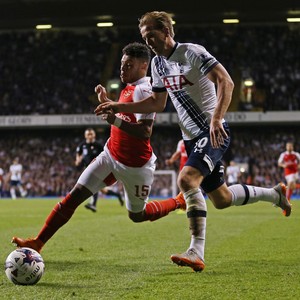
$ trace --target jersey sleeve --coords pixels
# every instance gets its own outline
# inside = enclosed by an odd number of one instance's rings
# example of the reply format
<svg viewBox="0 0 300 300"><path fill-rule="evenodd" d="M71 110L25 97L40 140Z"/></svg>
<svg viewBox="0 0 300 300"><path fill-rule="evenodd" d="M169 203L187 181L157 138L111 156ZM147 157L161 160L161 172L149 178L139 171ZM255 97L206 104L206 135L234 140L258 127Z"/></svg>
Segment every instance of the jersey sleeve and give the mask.
<svg viewBox="0 0 300 300"><path fill-rule="evenodd" d="M156 66L160 64L160 60L162 59L156 56L152 59L151 64L152 84L152 91L157 92L162 92L166 91L166 89L163 82L162 81L157 71L157 70Z"/></svg>
<svg viewBox="0 0 300 300"><path fill-rule="evenodd" d="M141 84L137 85L134 91L133 98L133 102L138 102L150 96L151 96L152 93L150 84ZM155 117L155 113L145 114L135 113L136 120L142 120L149 119L153 120Z"/></svg>
<svg viewBox="0 0 300 300"><path fill-rule="evenodd" d="M178 144L177 142L177 147L176 152L180 152L179 151L181 152L181 146L183 142L183 140L179 140Z"/></svg>
<svg viewBox="0 0 300 300"><path fill-rule="evenodd" d="M189 44L188 48L186 52L186 57L189 62L194 66L199 69L202 74L205 75L210 72L212 68L218 64L219 64L218 60L207 51L203 46L194 44Z"/></svg>
<svg viewBox="0 0 300 300"><path fill-rule="evenodd" d="M281 153L278 160L278 164L281 163L283 163L284 153Z"/></svg>
<svg viewBox="0 0 300 300"><path fill-rule="evenodd" d="M300 153L296 152L296 155L298 162L296 163L300 164Z"/></svg>

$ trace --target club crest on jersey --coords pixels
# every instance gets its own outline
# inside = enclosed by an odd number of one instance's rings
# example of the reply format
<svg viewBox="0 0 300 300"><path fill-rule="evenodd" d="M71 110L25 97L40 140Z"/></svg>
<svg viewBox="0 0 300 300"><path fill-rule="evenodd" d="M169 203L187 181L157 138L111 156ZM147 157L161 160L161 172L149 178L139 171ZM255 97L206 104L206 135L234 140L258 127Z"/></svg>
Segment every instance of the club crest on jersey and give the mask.
<svg viewBox="0 0 300 300"><path fill-rule="evenodd" d="M171 90L172 91L182 90L185 85L187 85L192 86L193 84L183 75L177 75L175 76L167 76L163 78L163 82L166 88Z"/></svg>

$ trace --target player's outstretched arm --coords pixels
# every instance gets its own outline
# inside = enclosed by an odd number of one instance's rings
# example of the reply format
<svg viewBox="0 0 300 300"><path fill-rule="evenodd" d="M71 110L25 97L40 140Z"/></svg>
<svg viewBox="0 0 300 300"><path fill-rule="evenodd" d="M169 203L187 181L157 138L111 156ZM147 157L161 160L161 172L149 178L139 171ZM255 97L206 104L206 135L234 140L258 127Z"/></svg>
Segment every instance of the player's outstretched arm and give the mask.
<svg viewBox="0 0 300 300"><path fill-rule="evenodd" d="M161 93L154 93L149 97L141 101L137 102L130 103L110 102L101 103L94 111L96 115L105 114L109 110L113 110L114 113L122 112L137 113L143 113L162 112L166 106L167 98L167 92L163 92Z"/></svg>

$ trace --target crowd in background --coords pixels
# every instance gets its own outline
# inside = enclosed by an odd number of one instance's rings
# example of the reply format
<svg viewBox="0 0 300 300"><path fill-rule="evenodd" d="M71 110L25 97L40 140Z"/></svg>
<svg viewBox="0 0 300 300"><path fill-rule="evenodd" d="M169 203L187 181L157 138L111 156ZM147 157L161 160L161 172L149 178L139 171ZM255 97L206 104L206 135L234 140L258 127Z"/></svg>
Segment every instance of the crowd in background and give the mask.
<svg viewBox="0 0 300 300"><path fill-rule="evenodd" d="M133 28L121 28L78 31L20 31L0 33L0 75L1 79L0 92L0 115L41 114L62 114L91 113L95 106L94 88L99 82L103 83L106 67L108 63L112 64L111 77L119 78L119 64L122 47L131 41L142 41L137 27ZM277 26L232 26L175 26L175 39L181 42L192 42L199 43L208 49L226 68L234 79L237 87L244 79L251 78L254 82L251 107L266 111L275 110L300 110L300 32L299 27ZM113 44L119 44L118 55L113 62L109 61ZM242 100L239 109L247 109ZM172 110L172 105L166 109Z"/></svg>
<svg viewBox="0 0 300 300"><path fill-rule="evenodd" d="M75 166L75 149L82 139L83 131L78 129L58 130L38 130L29 132L15 131L13 136L10 131L1 131L0 150L0 166L4 171L4 196L9 196L9 181L5 180L8 173L9 167L15 157L19 157L20 162L23 166L22 182L28 193L28 197L51 196L63 196L73 187L80 173ZM240 182L259 186L272 187L281 181L285 181L282 169L278 167L277 162L280 153L285 150L285 143L289 140L293 140L295 151L300 151L300 142L296 139L300 134L300 127L273 127L259 127L260 135L257 134L257 128L247 128L235 127L231 128L232 140L231 145L223 160L226 167L231 159L238 163L247 163L250 168L240 177ZM155 127L152 138L152 145L157 158L157 170L173 169L177 172L179 167L179 161L172 166L166 166L165 161L176 149L177 143L180 138L180 133L178 127ZM157 176L152 187L152 196L164 196L171 193L171 176ZM97 134L97 138L104 144L109 134L109 130ZM115 187L122 190L122 184Z"/></svg>

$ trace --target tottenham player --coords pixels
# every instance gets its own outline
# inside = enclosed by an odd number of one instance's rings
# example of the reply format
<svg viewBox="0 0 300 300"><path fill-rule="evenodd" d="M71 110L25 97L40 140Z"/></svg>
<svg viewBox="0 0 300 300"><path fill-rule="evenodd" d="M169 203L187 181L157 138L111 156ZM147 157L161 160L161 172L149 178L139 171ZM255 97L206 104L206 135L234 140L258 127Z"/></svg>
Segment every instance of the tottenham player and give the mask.
<svg viewBox="0 0 300 300"><path fill-rule="evenodd" d="M142 113L163 112L169 95L178 114L179 122L188 155L188 160L178 176L178 185L184 196L186 202L191 238L190 246L185 253L172 255L171 260L178 265L189 266L195 271L201 271L205 268L204 255L207 207L205 199L199 187L200 185L216 208L221 209L235 205L242 205L254 203L260 200L274 203L283 209L285 216L290 216L291 207L285 196L286 189L285 185L281 183L272 188L264 188L238 184L228 187L224 180L224 169L221 163L222 158L230 143L230 136L229 129L224 117L230 103L234 85L232 79L221 63L202 46L196 44L175 42L172 19L167 12L152 11L145 14L139 19L139 27L142 38L156 55L151 61L152 79L152 95L137 103L116 103L108 102L100 104L94 112L98 115L102 114L111 109L116 113L123 112L137 112Z"/></svg>
<svg viewBox="0 0 300 300"><path fill-rule="evenodd" d="M231 160L229 164L226 168L226 174L227 184L229 185L233 185L238 183L240 179L241 175L241 172L239 167L234 160Z"/></svg>
<svg viewBox="0 0 300 300"><path fill-rule="evenodd" d="M13 161L13 162L10 166L9 170L10 182L10 194L12 199L16 199L17 197L16 190L18 189L21 195L21 197L25 197L27 194L26 190L23 188L21 179L23 167L21 163L20 165L19 159L17 156Z"/></svg>
<svg viewBox="0 0 300 300"><path fill-rule="evenodd" d="M92 128L87 128L84 133L85 140L76 148L76 157L75 164L79 170L81 167L86 168L103 150L103 145L96 140L96 131ZM106 187L101 189L102 193L109 196L111 195L117 197L122 207L124 202L122 197L120 193L112 190ZM85 205L86 208L94 212L98 209L96 207L98 199L98 191L90 198L90 202Z"/></svg>
<svg viewBox="0 0 300 300"><path fill-rule="evenodd" d="M290 200L293 193L293 191L296 187L297 180L299 179L300 159L300 153L294 151L294 144L290 141L286 143L286 151L282 152L279 157L278 162L278 166L283 168L284 169L284 173L287 184L287 196L288 200Z"/></svg>
<svg viewBox="0 0 300 300"><path fill-rule="evenodd" d="M181 193L177 197L159 201L148 201L154 174L156 157L151 147L150 140L155 114L144 114L120 113L116 115L108 110L103 117L111 125L111 134L101 154L84 170L75 186L63 200L54 207L36 238L24 239L13 237L13 242L20 247L30 247L40 252L43 246L55 233L61 227L69 220L78 206L102 187L110 185L119 180L123 183L125 195L125 201L130 219L135 222L142 222L148 220L153 221L165 216L170 212L180 208L185 209L185 202ZM151 89L150 78L146 76L151 57L151 51L145 44L137 43L132 43L123 48L122 54L120 78L122 82L127 84L121 93L119 102L123 103L138 102L142 99L151 95ZM99 85L95 89L100 101L108 101L105 89Z"/></svg>

